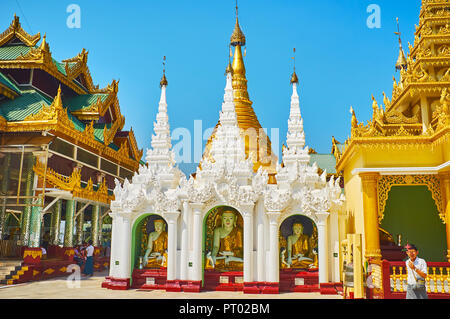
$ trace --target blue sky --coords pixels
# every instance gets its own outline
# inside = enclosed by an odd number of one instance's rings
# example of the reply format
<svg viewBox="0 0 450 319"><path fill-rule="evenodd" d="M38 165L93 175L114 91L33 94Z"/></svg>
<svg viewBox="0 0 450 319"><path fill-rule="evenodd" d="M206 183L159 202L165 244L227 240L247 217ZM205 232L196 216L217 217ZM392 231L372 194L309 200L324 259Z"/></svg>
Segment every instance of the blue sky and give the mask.
<svg viewBox="0 0 450 319"><path fill-rule="evenodd" d="M176 0L155 1L53 0L2 0L0 15L0 31L8 27L15 12L20 16L23 28L29 32L46 34L54 59L61 60L75 56L85 47L89 52L88 64L95 83L103 87L115 79L120 79L119 98L122 112L126 118L125 130L133 127L139 147L145 149L149 147L160 94L159 83L162 71L162 57L167 56L166 72L169 83L167 94L171 128L184 127L192 131L194 120L202 120L204 129L214 126L218 120L225 83L224 71L227 63L229 41L235 22L234 0L200 0L196 1ZM350 104L354 107L359 121L366 121L371 118L372 93L381 104L383 90L391 97L393 76L399 77L394 68L398 55L395 18L399 16L404 47L413 42L415 27L419 20L421 0L239 0L239 18L241 27L247 38L246 64L249 94L262 127L280 129L280 146L285 141L291 91L289 81L292 70L292 48L296 47L296 66L300 81L299 93L307 144L320 153L330 153L332 136L343 142L350 133ZM366 22L368 17L367 8L373 2L381 7L381 29L368 29ZM81 29L69 29L66 24L68 14L65 9L71 4L77 4L81 9Z"/></svg>

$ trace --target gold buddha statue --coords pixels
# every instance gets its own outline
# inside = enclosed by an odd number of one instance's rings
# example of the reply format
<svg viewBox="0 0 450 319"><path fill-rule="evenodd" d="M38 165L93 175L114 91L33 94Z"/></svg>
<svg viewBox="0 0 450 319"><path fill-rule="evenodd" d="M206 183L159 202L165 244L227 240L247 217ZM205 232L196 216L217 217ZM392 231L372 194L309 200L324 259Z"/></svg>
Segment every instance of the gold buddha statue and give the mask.
<svg viewBox="0 0 450 319"><path fill-rule="evenodd" d="M222 213L220 226L216 225L213 234L213 238L212 251L207 254L207 260L205 269L212 269L222 271L242 271L243 267L243 232L241 228L237 226L237 216L235 212L231 210L226 210Z"/></svg>
<svg viewBox="0 0 450 319"><path fill-rule="evenodd" d="M317 268L318 262L317 254L314 253L314 249L316 240L314 233L311 237L303 233L303 226L300 222L295 222L292 227L292 235L288 236L286 246L286 248L281 256L282 260L281 266L282 268L305 269L312 269ZM287 251L287 261L285 254Z"/></svg>
<svg viewBox="0 0 450 319"><path fill-rule="evenodd" d="M155 230L149 234L148 239L148 243L146 251L143 260L144 267L150 268L154 268L167 267L167 251L168 235L165 229L166 224L163 219L158 219L154 221L154 226Z"/></svg>

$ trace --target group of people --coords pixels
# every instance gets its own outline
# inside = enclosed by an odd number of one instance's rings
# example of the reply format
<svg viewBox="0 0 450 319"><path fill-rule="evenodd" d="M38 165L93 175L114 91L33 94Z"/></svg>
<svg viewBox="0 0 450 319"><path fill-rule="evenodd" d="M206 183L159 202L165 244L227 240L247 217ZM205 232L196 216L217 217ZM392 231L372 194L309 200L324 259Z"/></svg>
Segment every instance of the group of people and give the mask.
<svg viewBox="0 0 450 319"><path fill-rule="evenodd" d="M93 275L94 267L94 262L93 258L94 252L94 248L92 244L92 240L83 243L83 245L80 245L74 248L74 260L80 268L84 267L82 274L87 277L89 277Z"/></svg>

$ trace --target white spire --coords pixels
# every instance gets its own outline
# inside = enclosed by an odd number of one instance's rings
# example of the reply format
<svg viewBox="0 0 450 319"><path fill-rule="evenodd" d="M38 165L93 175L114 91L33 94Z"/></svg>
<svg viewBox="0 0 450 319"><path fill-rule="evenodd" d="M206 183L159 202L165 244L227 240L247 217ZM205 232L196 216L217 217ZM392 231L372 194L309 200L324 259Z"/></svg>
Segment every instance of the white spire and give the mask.
<svg viewBox="0 0 450 319"><path fill-rule="evenodd" d="M166 91L167 83L161 83L161 95L158 109L158 113L156 117L156 122L154 122L154 134L152 137L151 145L152 149L147 149L146 160L149 165L155 165L158 167L172 167L175 163L174 154L171 150L172 144L171 146L170 126L167 112Z"/></svg>
<svg viewBox="0 0 450 319"><path fill-rule="evenodd" d="M228 72L226 76L226 84L224 96L224 101L222 104L222 110L220 114L220 123L216 133L216 135L212 143L211 154L215 161L219 163L226 163L237 162L245 160L245 150L242 138L240 136L235 107L232 84L232 75Z"/></svg>
<svg viewBox="0 0 450 319"><path fill-rule="evenodd" d="M292 83L293 88L293 92L291 98L290 116L288 122L287 145L289 149L295 148L297 151L303 149L305 146L305 136L303 128L303 120L301 116L299 98L297 91L297 83Z"/></svg>

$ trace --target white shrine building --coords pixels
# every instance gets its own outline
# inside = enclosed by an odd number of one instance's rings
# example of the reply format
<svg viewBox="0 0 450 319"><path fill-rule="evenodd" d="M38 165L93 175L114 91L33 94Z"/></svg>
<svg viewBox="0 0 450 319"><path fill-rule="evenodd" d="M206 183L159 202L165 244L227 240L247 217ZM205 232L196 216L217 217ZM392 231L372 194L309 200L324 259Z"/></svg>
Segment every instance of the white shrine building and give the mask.
<svg viewBox="0 0 450 319"><path fill-rule="evenodd" d="M218 124L212 136L196 173L187 178L176 166L172 149L166 94L167 82L164 74L161 84L161 96L151 146L146 155L147 165L141 166L138 173L121 185L116 180L115 199L111 204L112 232L110 273L102 286L111 289L163 289L170 291L233 290L248 293L277 293L281 291L317 291L331 283L340 282L339 255L339 214L343 213L344 199L339 179L327 179L326 171L319 175L316 163L310 164L309 148L305 144L305 137L297 90L298 80L294 70L291 82L292 90L286 145L282 152L282 165L268 148L269 165L262 165L250 146L244 132L251 122L259 124L257 120L245 121L254 115L248 95L241 47L246 43L237 19L231 41L234 51L233 63L227 67L225 92ZM222 214L225 210L234 212L233 230L226 236L227 230ZM290 237L294 224L302 224L303 234ZM216 232L220 242L214 265L210 255L215 256L214 247ZM157 233L155 220L163 220L164 230ZM257 146L256 151L264 150L264 146ZM266 137L258 135L258 143ZM146 251L152 260L144 258ZM297 236L302 243L293 242Z"/></svg>

